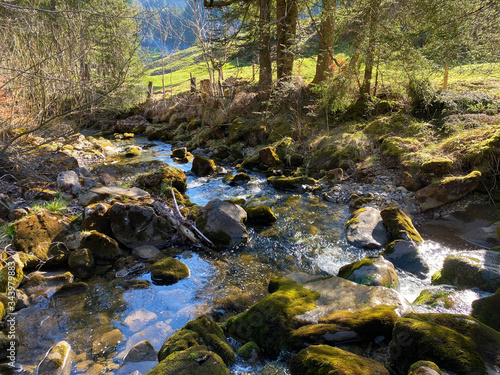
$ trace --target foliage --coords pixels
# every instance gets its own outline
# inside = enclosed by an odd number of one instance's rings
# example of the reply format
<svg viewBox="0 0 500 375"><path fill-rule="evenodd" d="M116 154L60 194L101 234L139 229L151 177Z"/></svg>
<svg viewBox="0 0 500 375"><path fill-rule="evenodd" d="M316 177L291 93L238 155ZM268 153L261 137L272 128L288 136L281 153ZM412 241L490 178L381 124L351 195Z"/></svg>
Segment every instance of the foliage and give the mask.
<svg viewBox="0 0 500 375"><path fill-rule="evenodd" d="M34 203L31 207L34 213L37 213L43 210L48 210L56 212L64 212L67 207L67 201L66 201L62 198L57 198L51 201L50 201Z"/></svg>

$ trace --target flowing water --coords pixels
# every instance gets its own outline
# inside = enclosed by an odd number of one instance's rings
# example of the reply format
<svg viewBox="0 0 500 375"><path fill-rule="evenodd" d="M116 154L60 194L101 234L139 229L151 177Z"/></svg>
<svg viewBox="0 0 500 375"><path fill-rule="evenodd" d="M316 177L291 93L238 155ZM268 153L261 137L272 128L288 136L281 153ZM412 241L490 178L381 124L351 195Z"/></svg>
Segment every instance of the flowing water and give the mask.
<svg viewBox="0 0 500 375"><path fill-rule="evenodd" d="M203 205L212 199L244 198L248 200L262 198L271 206L278 219L274 226L263 228L249 228L250 240L248 244L217 254L176 249L177 257L189 267L192 276L173 285L159 286L151 283L149 273L145 271L121 279L111 275L97 276L88 281L90 288L86 293L63 298L50 298L50 293L38 297L36 303L18 313L17 335L20 340L18 362L28 371L34 371L52 345L61 340L69 341L77 357L70 374L88 374L113 373L117 375L126 375L136 370L144 373L155 366L155 362L123 363L124 356L133 345L147 339L158 351L165 339L191 319L208 311L220 317L234 309L248 306L266 294L266 286L270 278L296 271L301 271L313 274L336 274L341 266L378 252L358 249L347 244L343 235L344 224L350 216L348 205L328 203L313 195L295 195L277 191L268 186L264 177L255 174L247 186L232 187L223 183L221 178L200 178L190 174L191 163L177 164L170 158L170 145L156 141L156 146L144 151L138 158L145 160L158 159L183 169L188 175L188 194L192 202ZM457 249L444 246L438 241L426 241L421 249L431 268L430 275L441 267L444 257ZM399 269L400 291L410 302L424 289L429 288L430 279L421 280ZM99 342L105 333L119 328L124 337L116 349L105 353L93 351L93 341ZM232 369L233 373L286 374L286 369L280 361L254 368L239 363ZM482 294L467 290L462 299L473 301ZM470 304L457 304L456 312L469 313ZM134 141L123 141L118 147L133 142L142 146L148 141L139 138Z"/></svg>

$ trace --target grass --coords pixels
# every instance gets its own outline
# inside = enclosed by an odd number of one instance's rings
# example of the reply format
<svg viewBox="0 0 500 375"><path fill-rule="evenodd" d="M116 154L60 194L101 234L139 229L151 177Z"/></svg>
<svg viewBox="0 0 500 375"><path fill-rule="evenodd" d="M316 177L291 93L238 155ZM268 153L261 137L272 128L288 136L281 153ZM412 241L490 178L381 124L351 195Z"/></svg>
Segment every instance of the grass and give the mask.
<svg viewBox="0 0 500 375"><path fill-rule="evenodd" d="M59 197L60 198L57 198L52 201L44 202L40 202L34 203L31 207L34 213L37 213L43 210L49 210L55 212L64 212L67 206L67 201Z"/></svg>
<svg viewBox="0 0 500 375"><path fill-rule="evenodd" d="M13 241L15 236L15 227L12 225L7 225L9 224L1 226L0 227L0 246L3 246L2 247L7 245Z"/></svg>

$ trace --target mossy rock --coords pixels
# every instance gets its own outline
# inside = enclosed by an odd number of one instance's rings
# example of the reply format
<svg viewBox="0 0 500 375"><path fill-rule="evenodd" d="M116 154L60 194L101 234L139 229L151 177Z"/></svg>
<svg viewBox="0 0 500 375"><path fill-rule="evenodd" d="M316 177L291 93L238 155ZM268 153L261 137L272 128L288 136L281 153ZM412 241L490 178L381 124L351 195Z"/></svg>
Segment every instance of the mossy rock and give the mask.
<svg viewBox="0 0 500 375"><path fill-rule="evenodd" d="M116 240L102 233L93 230L89 232L82 232L80 244L80 249L89 249L92 253L94 259L99 260L110 262L118 255L119 251L119 246Z"/></svg>
<svg viewBox="0 0 500 375"><path fill-rule="evenodd" d="M259 205L255 206L246 207L245 210L247 214L247 220L249 224L254 224L263 226L267 226L272 224L278 220L270 207L263 205Z"/></svg>
<svg viewBox="0 0 500 375"><path fill-rule="evenodd" d="M58 373L62 374L65 373L69 373L72 364L72 360L67 358L71 355L71 347L69 343L65 341L60 341L55 345L51 348L47 355L42 361L39 365L37 369L37 374L42 375L52 375Z"/></svg>
<svg viewBox="0 0 500 375"><path fill-rule="evenodd" d="M6 316L8 305L4 298L0 298L0 320L1 320ZM0 296L4 296L6 295L2 295Z"/></svg>
<svg viewBox="0 0 500 375"><path fill-rule="evenodd" d="M279 190L295 191L302 187L302 185L307 185L312 186L316 184L317 182L315 179L307 177L270 177L267 182L275 188Z"/></svg>
<svg viewBox="0 0 500 375"><path fill-rule="evenodd" d="M232 181L234 177L234 174L230 173L227 174L223 177L222 182L226 184L230 184Z"/></svg>
<svg viewBox="0 0 500 375"><path fill-rule="evenodd" d="M398 207L387 207L381 211L381 215L384 223L388 229L392 236L394 240L400 239L405 241L407 235L410 239L418 244L422 244L423 240L421 236L415 228L410 218L405 214L403 210Z"/></svg>
<svg viewBox="0 0 500 375"><path fill-rule="evenodd" d="M226 365L230 365L234 363L235 359L235 355L233 351L226 341L222 328L209 317L205 315L203 315L189 322L182 328L164 342L158 354L158 359L160 363L173 353L182 351L194 347L201 347L206 348L220 356Z"/></svg>
<svg viewBox="0 0 500 375"><path fill-rule="evenodd" d="M446 375L445 373L441 371L439 367L433 362L429 361L419 361L410 366L408 373L408 375L436 375L434 374L429 372L429 369L435 371L437 375Z"/></svg>
<svg viewBox="0 0 500 375"><path fill-rule="evenodd" d="M237 205L244 206L246 202L245 198L232 198L234 199L230 199L224 200L224 201Z"/></svg>
<svg viewBox="0 0 500 375"><path fill-rule="evenodd" d="M258 353L260 350L259 346L255 343L255 342L251 341L243 345L238 349L236 354L243 359L246 360L250 359L252 357L252 353L254 352Z"/></svg>
<svg viewBox="0 0 500 375"><path fill-rule="evenodd" d="M421 172L426 173L431 173L438 176L441 176L452 171L453 169L453 160L446 158L434 158L424 162L421 167Z"/></svg>
<svg viewBox="0 0 500 375"><path fill-rule="evenodd" d="M66 297L72 295L83 293L89 290L89 285L83 282L71 282L73 283L68 283L63 285L60 287L58 287L52 296L52 298L57 298Z"/></svg>
<svg viewBox="0 0 500 375"><path fill-rule="evenodd" d="M354 375L389 375L389 371L385 369L384 365L371 359L362 357L344 350L326 345L314 345L302 350L291 358L290 363L290 371L291 375Z"/></svg>
<svg viewBox="0 0 500 375"><path fill-rule="evenodd" d="M138 148L134 146L130 146L125 149L125 156L128 157L133 157L138 156L142 153L141 152Z"/></svg>
<svg viewBox="0 0 500 375"><path fill-rule="evenodd" d="M229 375L230 373L220 356L215 353L208 350L203 346L195 346L185 350L172 353L151 370L144 375L163 375L167 374L184 375L193 375L197 374L202 375Z"/></svg>
<svg viewBox="0 0 500 375"><path fill-rule="evenodd" d="M432 361L442 369L451 372L461 375L485 375L490 370L500 368L500 333L469 316L452 314L420 314L410 313L397 321L393 332L393 339L389 346L389 363L400 372L407 372L412 364L421 360Z"/></svg>
<svg viewBox="0 0 500 375"><path fill-rule="evenodd" d="M139 175L136 179L137 184L141 187L151 191L152 192L157 195L161 195L162 191L165 187L175 187L180 193L185 193L187 186L187 175L180 169L166 164L152 172Z"/></svg>
<svg viewBox="0 0 500 375"><path fill-rule="evenodd" d="M494 295L476 300L472 302L472 311L471 315L483 323L500 332L500 289L498 289Z"/></svg>
<svg viewBox="0 0 500 375"><path fill-rule="evenodd" d="M292 332L297 326L298 322L295 317L316 307L316 300L320 297L320 293L307 289L291 279L284 278L275 280L270 283L269 288L270 294L265 297L246 311L236 316L229 319L226 324L229 334L246 341L254 341L265 353L268 357L277 357L280 352L288 348Z"/></svg>
<svg viewBox="0 0 500 375"><path fill-rule="evenodd" d="M151 266L151 277L154 283L158 284L167 285L173 284L181 280L190 276L190 272L188 267L180 261L174 258L167 257L156 262Z"/></svg>
<svg viewBox="0 0 500 375"><path fill-rule="evenodd" d="M214 174L216 171L216 165L214 161L200 154L195 154L192 164L192 168L191 170L195 175L200 176L208 176Z"/></svg>
<svg viewBox="0 0 500 375"><path fill-rule="evenodd" d="M245 169L252 169L260 166L261 163L260 156L258 153L254 153L256 154L253 154L244 159L241 164L241 167Z"/></svg>
<svg viewBox="0 0 500 375"><path fill-rule="evenodd" d="M402 240L398 239L393 241L386 246L384 251L380 254L390 261L396 266L413 273L421 278L426 278L426 276L429 271L429 266L419 250L418 246L414 241L408 240Z"/></svg>
<svg viewBox="0 0 500 375"><path fill-rule="evenodd" d="M260 159L261 162L268 167L274 167L280 164L282 162L281 161L276 151L276 148L272 147L265 147L259 151L259 155Z"/></svg>
<svg viewBox="0 0 500 375"><path fill-rule="evenodd" d="M237 173L229 182L229 185L234 186L238 186L243 185L249 182L251 178L250 177L249 175L243 172L239 172L241 173Z"/></svg>
<svg viewBox="0 0 500 375"><path fill-rule="evenodd" d="M92 271L94 268L94 258L92 253L89 249L83 248L73 251L70 255L68 261L69 268L74 275L79 278L86 278L90 276Z"/></svg>
<svg viewBox="0 0 500 375"><path fill-rule="evenodd" d="M15 255L7 259L6 264L0 271L0 293L9 293L9 285L13 287L14 289L18 288L22 281L24 276L23 267L22 263L19 260L19 256Z"/></svg>
<svg viewBox="0 0 500 375"><path fill-rule="evenodd" d="M428 289L422 291L413 303L416 304L424 304L428 306L433 307L442 306L447 309L451 308L455 305L455 301L451 298L452 292L451 290L426 290Z"/></svg>
<svg viewBox="0 0 500 375"><path fill-rule="evenodd" d="M381 256L373 256L371 257L366 257L359 261L341 267L337 276L357 283L362 285L373 286L383 286L389 288L399 288L399 280L393 264L385 259Z"/></svg>

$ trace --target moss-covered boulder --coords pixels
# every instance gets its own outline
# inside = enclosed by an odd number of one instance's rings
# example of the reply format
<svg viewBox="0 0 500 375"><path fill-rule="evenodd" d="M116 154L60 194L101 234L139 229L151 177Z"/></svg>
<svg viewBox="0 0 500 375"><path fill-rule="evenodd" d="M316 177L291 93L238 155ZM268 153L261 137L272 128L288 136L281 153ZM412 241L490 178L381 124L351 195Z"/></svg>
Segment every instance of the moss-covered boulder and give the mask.
<svg viewBox="0 0 500 375"><path fill-rule="evenodd" d="M171 154L172 158L181 159L182 159L186 158L188 154L187 149L186 147L180 147L182 148L177 148L172 150Z"/></svg>
<svg viewBox="0 0 500 375"><path fill-rule="evenodd" d="M215 353L206 349L204 346L195 346L182 351L175 352L171 354L163 360L155 367L144 375L163 375L167 374L186 375L192 375L196 374L205 375L229 375L230 373L223 360Z"/></svg>
<svg viewBox="0 0 500 375"><path fill-rule="evenodd" d="M394 207L388 207L382 210L380 214L385 225L388 229L393 239L395 240L399 239L404 240L410 239L418 244L422 243L423 239L413 225L411 218L401 209L393 206Z"/></svg>
<svg viewBox="0 0 500 375"><path fill-rule="evenodd" d="M422 211L424 211L441 206L447 203L455 201L463 197L476 189L479 184L481 177L481 172L478 171L474 171L467 175L460 177L449 177L442 180L417 191L415 195L418 201Z"/></svg>
<svg viewBox="0 0 500 375"><path fill-rule="evenodd" d="M151 277L153 282L157 284L168 285L173 284L181 280L190 276L190 272L188 267L180 261L174 258L167 257L160 260L154 263L151 267Z"/></svg>
<svg viewBox="0 0 500 375"><path fill-rule="evenodd" d="M18 254L15 254L7 259L5 265L0 271L0 293L7 293L11 291L9 286L15 289L17 289L21 283L24 277L23 268L24 266L20 259Z"/></svg>
<svg viewBox="0 0 500 375"><path fill-rule="evenodd" d="M442 309L449 309L454 307L457 302L459 297L456 294L452 288L443 286L444 287L434 287L436 288L422 290L418 297L417 297L413 303L415 305L432 308L435 312L437 308Z"/></svg>
<svg viewBox="0 0 500 375"><path fill-rule="evenodd" d="M69 228L70 223L68 219L62 215L47 210L43 210L36 214L29 216L18 221L13 224L15 231L14 245L18 251L24 252L35 256L42 260L48 259L47 253L53 241L57 241L66 235Z"/></svg>
<svg viewBox="0 0 500 375"><path fill-rule="evenodd" d="M249 175L243 172L239 172L241 173L238 173L228 181L229 185L234 186L238 186L243 185L249 182L251 178L250 177Z"/></svg>
<svg viewBox="0 0 500 375"><path fill-rule="evenodd" d="M90 231L95 230L108 236L112 235L111 227L111 223L107 213L112 206L106 203L96 203L86 206L83 212L82 219L82 231Z"/></svg>
<svg viewBox="0 0 500 375"><path fill-rule="evenodd" d="M291 358L290 363L290 371L291 375L316 375L320 374L337 375L389 375L389 371L380 363L368 358L362 357L344 350L326 345L314 345L302 350Z"/></svg>
<svg viewBox="0 0 500 375"><path fill-rule="evenodd" d="M399 280L393 264L385 259L381 256L369 256L371 257L366 257L359 261L343 266L339 271L337 276L344 278L362 285L373 286L381 286L398 289L399 287Z"/></svg>
<svg viewBox="0 0 500 375"><path fill-rule="evenodd" d="M245 211L241 206L217 199L213 199L200 211L196 220L197 227L219 248L224 248L248 242L248 233L244 223L247 219L247 215Z"/></svg>
<svg viewBox="0 0 500 375"><path fill-rule="evenodd" d="M147 244L154 246L163 245L169 241L173 232L170 222L165 218L156 214L153 208L147 205L138 203L115 203L108 212L108 216L110 219L113 236L117 241L126 246L132 248Z"/></svg>
<svg viewBox="0 0 500 375"><path fill-rule="evenodd" d="M73 364L71 347L69 343L65 341L60 341L50 349L48 353L39 365L37 369L37 374L42 375L57 375L69 373Z"/></svg>
<svg viewBox="0 0 500 375"><path fill-rule="evenodd" d="M443 175L452 171L453 167L453 161L448 158L444 158L438 157L430 160L425 161L421 166L421 172L426 173L431 173L435 175Z"/></svg>
<svg viewBox="0 0 500 375"><path fill-rule="evenodd" d="M243 359L248 361L255 358L258 358L259 353L260 349L256 343L252 341L250 341L243 345L238 349L236 354Z"/></svg>
<svg viewBox="0 0 500 375"><path fill-rule="evenodd" d="M141 154L141 150L138 147L134 146L127 146L124 151L124 155L127 157L133 157L138 156Z"/></svg>
<svg viewBox="0 0 500 375"><path fill-rule="evenodd" d="M149 172L140 175L135 179L139 186L148 190L157 195L161 195L161 192L167 187L175 187L179 192L184 193L187 188L187 175L181 169L165 164L160 167Z"/></svg>
<svg viewBox="0 0 500 375"><path fill-rule="evenodd" d="M119 246L116 240L102 233L101 233L94 230L89 232L82 232L80 245L80 249L86 249L90 250L92 254L94 259L99 261L110 262L118 255L119 251Z"/></svg>
<svg viewBox="0 0 500 375"><path fill-rule="evenodd" d="M76 277L84 279L89 277L92 273L95 264L93 254L89 249L83 248L74 251L69 255L68 263L70 270Z"/></svg>
<svg viewBox="0 0 500 375"><path fill-rule="evenodd" d="M281 161L274 147L265 147L259 151L259 156L260 160L265 166L270 167L274 167L280 164L282 162Z"/></svg>
<svg viewBox="0 0 500 375"><path fill-rule="evenodd" d="M195 154L192 164L192 168L191 170L195 175L200 176L208 176L214 174L216 171L216 165L214 161L200 154Z"/></svg>
<svg viewBox="0 0 500 375"><path fill-rule="evenodd" d="M444 261L442 269L432 276L432 285L450 284L462 288L472 288L477 287L485 291L494 292L500 287L500 252L484 250L471 251L463 252L447 256Z"/></svg>
<svg viewBox="0 0 500 375"><path fill-rule="evenodd" d="M425 278L429 271L429 267L425 259L419 249L417 243L409 239L404 240L398 239L387 245L385 249L380 255L381 255L398 267L413 273L421 278ZM403 237L407 236L403 233Z"/></svg>
<svg viewBox="0 0 500 375"><path fill-rule="evenodd" d="M273 176L268 179L268 183L275 188L279 190L294 191L300 189L304 185L313 186L318 182L314 179L309 177L279 177Z"/></svg>
<svg viewBox="0 0 500 375"><path fill-rule="evenodd" d="M247 220L249 224L257 225L262 226L267 226L274 223L278 220L270 207L263 205L258 205L256 206L250 206L245 208L247 215Z"/></svg>
<svg viewBox="0 0 500 375"><path fill-rule="evenodd" d="M391 340L393 328L398 316L394 310L396 306L379 305L371 308L367 308L355 311L337 311L324 316L319 320L319 324L307 325L301 327L292 332L291 342L295 349L299 350L310 345L328 344L329 345L337 345L354 341L365 341L370 342L376 339L384 338L387 343Z"/></svg>
<svg viewBox="0 0 500 375"><path fill-rule="evenodd" d="M483 323L487 325L500 332L500 287L494 295L476 300L472 302L472 311L471 315Z"/></svg>
<svg viewBox="0 0 500 375"><path fill-rule="evenodd" d="M178 352L194 347L203 348L207 349L215 353L228 365L234 364L235 358L235 354L227 342L221 327L208 316L204 315L189 322L182 328L164 342L158 354L158 359L160 363L172 354Z"/></svg>
<svg viewBox="0 0 500 375"><path fill-rule="evenodd" d="M447 374L443 373L435 363L430 361L418 361L411 366L408 372L408 375L445 375Z"/></svg>
<svg viewBox="0 0 500 375"><path fill-rule="evenodd" d="M345 226L346 238L349 243L355 246L370 249L378 249L384 246L388 242L389 238L387 230L383 223L380 211L372 207L368 207L358 209L352 214L350 219Z"/></svg>
<svg viewBox="0 0 500 375"><path fill-rule="evenodd" d="M500 333L485 325L470 316L449 314L415 314L411 313L397 321L393 333L393 339L389 346L389 362L393 368L400 372L406 373L412 364L420 360L433 361L440 369L458 374L469 375L479 375L498 372L500 368Z"/></svg>

